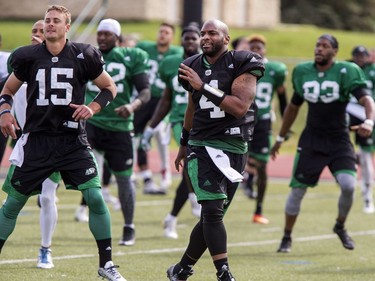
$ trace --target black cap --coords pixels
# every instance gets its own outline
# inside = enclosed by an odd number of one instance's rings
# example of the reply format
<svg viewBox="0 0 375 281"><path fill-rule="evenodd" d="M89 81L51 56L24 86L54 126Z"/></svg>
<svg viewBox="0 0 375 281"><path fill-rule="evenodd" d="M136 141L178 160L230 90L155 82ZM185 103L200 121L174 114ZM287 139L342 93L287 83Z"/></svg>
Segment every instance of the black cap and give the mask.
<svg viewBox="0 0 375 281"><path fill-rule="evenodd" d="M366 47L360 45L355 47L354 48L352 51L352 56L358 55L362 55L360 54L364 55L369 56L369 53Z"/></svg>
<svg viewBox="0 0 375 281"><path fill-rule="evenodd" d="M189 32L194 32L198 34L200 37L200 32L199 25L197 23L193 22L183 28L182 33L181 31L181 35L182 37L184 33Z"/></svg>

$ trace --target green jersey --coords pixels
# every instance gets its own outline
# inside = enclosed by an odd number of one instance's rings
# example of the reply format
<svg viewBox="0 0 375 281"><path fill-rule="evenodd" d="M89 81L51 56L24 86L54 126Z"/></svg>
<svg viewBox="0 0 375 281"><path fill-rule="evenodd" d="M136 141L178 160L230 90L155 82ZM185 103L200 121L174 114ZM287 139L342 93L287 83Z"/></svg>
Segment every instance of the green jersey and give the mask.
<svg viewBox="0 0 375 281"><path fill-rule="evenodd" d="M328 70L321 72L316 69L314 62L301 63L294 68L292 76L292 80L295 96L291 101L295 103L298 96L300 101L306 100L309 105L306 126L310 128L319 135L324 134L330 135L347 131L346 113L346 106L350 99L351 93L355 88L366 88L366 79L362 70L356 64L349 62L344 61L340 62L335 62Z"/></svg>
<svg viewBox="0 0 375 281"><path fill-rule="evenodd" d="M265 72L263 77L258 80L257 86L257 90L256 94L255 99L258 109L257 115L258 119L270 119L270 114L272 102L273 97L276 89L284 84L287 73L287 68L285 64L280 62L272 61L274 62L265 60Z"/></svg>
<svg viewBox="0 0 375 281"><path fill-rule="evenodd" d="M151 96L155 97L160 98L165 87L165 83L161 80L158 72L159 64L163 59L165 57L176 54L183 54L183 50L182 47L175 46L171 45L167 52L163 53L159 53L157 47L157 43L150 41L142 41L137 44L137 46L147 52L149 56L150 66L149 74L151 89Z"/></svg>
<svg viewBox="0 0 375 281"><path fill-rule="evenodd" d="M159 68L159 73L161 80L165 83L167 88L172 90L172 100L169 120L172 124L180 122L183 122L188 100L188 92L182 87L178 81L178 69L183 60L183 56L178 54L179 55L172 55L167 57L160 63Z"/></svg>
<svg viewBox="0 0 375 281"><path fill-rule="evenodd" d="M366 79L367 84L367 88L371 90L372 97L375 99L375 64L373 63L369 63L371 64L367 64L361 69L364 71L367 81Z"/></svg>
<svg viewBox="0 0 375 281"><path fill-rule="evenodd" d="M116 47L107 53L103 53L103 58L105 62L104 68L109 74L111 76L117 87L117 95L112 102L98 113L88 120L89 123L106 130L112 131L125 132L133 130L133 115L125 119L119 116L114 110L118 107L130 103L133 90L133 84L132 80L134 76L144 73L148 73L149 67L148 58L148 54L142 50L137 48L126 48ZM90 81L87 86L86 97L86 104L90 103L98 93L99 89Z"/></svg>

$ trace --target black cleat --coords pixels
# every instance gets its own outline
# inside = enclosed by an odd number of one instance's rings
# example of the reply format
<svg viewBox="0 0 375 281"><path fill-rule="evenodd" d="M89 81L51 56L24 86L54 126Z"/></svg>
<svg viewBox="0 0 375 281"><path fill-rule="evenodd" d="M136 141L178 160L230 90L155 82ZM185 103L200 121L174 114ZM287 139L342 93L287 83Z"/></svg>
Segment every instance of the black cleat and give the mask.
<svg viewBox="0 0 375 281"><path fill-rule="evenodd" d="M342 243L343 247L349 250L353 250L355 247L354 241L352 239L348 234L345 228L336 227L338 226L336 224L334 228L333 227L333 232L337 234Z"/></svg>
<svg viewBox="0 0 375 281"><path fill-rule="evenodd" d="M229 270L228 266L227 265L223 265L222 269L216 273L217 279L219 281L235 281L235 279Z"/></svg>
<svg viewBox="0 0 375 281"><path fill-rule="evenodd" d="M166 273L167 273L167 278L171 281L178 281L187 280L194 272L192 268L188 269L184 269L179 266L179 264L175 264L177 265L171 265L173 266L169 267ZM179 269L175 267L179 267L181 269Z"/></svg>
<svg viewBox="0 0 375 281"><path fill-rule="evenodd" d="M284 236L281 241L281 243L278 250L276 251L282 253L287 253L291 252L292 241L291 237L286 237Z"/></svg>

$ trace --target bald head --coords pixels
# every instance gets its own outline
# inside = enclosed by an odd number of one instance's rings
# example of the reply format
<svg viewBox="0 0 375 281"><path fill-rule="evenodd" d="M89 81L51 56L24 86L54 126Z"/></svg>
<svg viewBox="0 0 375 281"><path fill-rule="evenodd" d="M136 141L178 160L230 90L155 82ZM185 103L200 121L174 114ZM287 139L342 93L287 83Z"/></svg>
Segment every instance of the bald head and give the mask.
<svg viewBox="0 0 375 281"><path fill-rule="evenodd" d="M210 63L214 62L221 54L227 51L230 38L228 28L226 24L219 20L215 19L211 19L206 21L203 25L201 31L201 48L203 52L209 59Z"/></svg>
<svg viewBox="0 0 375 281"><path fill-rule="evenodd" d="M210 19L212 20L207 20L203 25L202 29L207 25L213 26L217 29L221 31L224 35L229 35L229 30L227 25L223 22L219 20L215 19Z"/></svg>
<svg viewBox="0 0 375 281"><path fill-rule="evenodd" d="M42 43L44 40L44 29L43 31L44 24L44 20L37 20L39 21L35 22L32 28L31 35L31 44L34 45Z"/></svg>

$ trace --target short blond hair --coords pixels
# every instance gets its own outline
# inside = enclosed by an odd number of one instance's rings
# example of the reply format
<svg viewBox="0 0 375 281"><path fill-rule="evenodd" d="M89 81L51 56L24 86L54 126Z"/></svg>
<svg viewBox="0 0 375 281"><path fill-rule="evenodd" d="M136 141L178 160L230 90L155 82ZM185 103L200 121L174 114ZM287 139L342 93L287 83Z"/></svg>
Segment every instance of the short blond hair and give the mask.
<svg viewBox="0 0 375 281"><path fill-rule="evenodd" d="M66 20L66 24L70 24L71 22L71 14L67 8L63 6L59 5L50 5L45 13L46 15L49 12L54 10L59 12L65 15Z"/></svg>

